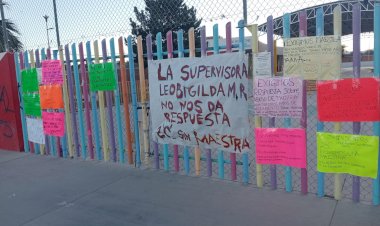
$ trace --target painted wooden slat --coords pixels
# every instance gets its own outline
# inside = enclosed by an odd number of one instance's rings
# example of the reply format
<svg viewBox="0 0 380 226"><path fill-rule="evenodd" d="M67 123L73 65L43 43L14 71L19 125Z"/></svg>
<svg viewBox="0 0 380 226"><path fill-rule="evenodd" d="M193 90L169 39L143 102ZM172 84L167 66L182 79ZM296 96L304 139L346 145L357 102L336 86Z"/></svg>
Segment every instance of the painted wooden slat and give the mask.
<svg viewBox="0 0 380 226"><path fill-rule="evenodd" d="M152 35L150 34L148 34L146 38L147 55L147 59L148 61L152 61L153 59L152 40ZM160 168L159 161L159 150L158 143L156 141L152 141L154 145L154 150L155 168L158 169Z"/></svg>
<svg viewBox="0 0 380 226"><path fill-rule="evenodd" d="M244 184L248 184L249 180L249 160L248 153L243 153L242 156L242 177L242 181ZM245 24L244 20L240 20L238 23L239 33L239 52L244 53L245 53L245 36L244 34Z"/></svg>
<svg viewBox="0 0 380 226"><path fill-rule="evenodd" d="M45 135L46 149L46 153L45 150L40 154L45 154L49 155L51 153L56 153L56 151L55 140L53 136L49 136ZM36 61L36 65L39 69L40 68L43 60L47 60L46 59L45 49L43 48L41 51L41 59L40 57L39 50L37 50L35 51Z"/></svg>
<svg viewBox="0 0 380 226"><path fill-rule="evenodd" d="M184 56L184 48L183 33L183 29L182 31L181 29L177 31L177 35L178 53L178 58L183 58ZM184 168L186 174L189 175L190 171L189 160L189 149L186 145L183 152ZM198 159L196 156L195 158L195 171L197 176L201 175L200 174L200 161L198 163ZM194 40L194 35L192 38L189 32L189 43L191 46L191 40L195 41ZM199 150L199 155L200 155L200 151ZM199 161L200 159L200 157L199 156ZM197 150L194 151L197 152ZM195 154L196 155L197 157L197 154Z"/></svg>
<svg viewBox="0 0 380 226"><path fill-rule="evenodd" d="M87 149L85 143L85 132L84 125L83 108L83 104L81 90L81 85L79 77L78 61L77 56L76 44L74 42L71 46L72 53L74 78L75 86L75 91L77 103L78 116L79 124L79 132L80 144L81 156L84 161L87 157ZM81 63L81 68L85 68L83 66ZM78 147L77 146L79 152L79 145ZM76 108L71 108L74 109Z"/></svg>
<svg viewBox="0 0 380 226"><path fill-rule="evenodd" d="M253 25L248 25L247 28L248 29L252 36L251 42L252 50L252 54L258 53L259 52L258 47L258 29L257 24L251 24ZM264 183L263 182L263 168L262 164L257 164L256 162L256 183L259 188L262 188ZM257 116L256 115L254 119L255 123L255 128L261 128L262 126L262 118Z"/></svg>
<svg viewBox="0 0 380 226"><path fill-rule="evenodd" d="M21 84L21 72L19 58L19 53L16 52L14 55L15 66L16 72L16 77L18 85L18 91L20 103L20 111L22 127L23 138L24 148L24 152L28 153L30 152L28 138L26 120L23 104L22 95L23 92Z"/></svg>
<svg viewBox="0 0 380 226"><path fill-rule="evenodd" d="M62 67L63 81L63 97L64 101L65 121L65 135L62 139L62 154L65 159L68 155L70 158L74 157L74 152L72 142L72 133L71 120L69 104L68 92L67 83L67 77L64 60L63 50L63 46L60 46L59 51L59 56L61 63Z"/></svg>
<svg viewBox="0 0 380 226"><path fill-rule="evenodd" d="M306 82L304 79L303 90L303 96L302 105L303 109L302 116L300 122L302 128L306 130L307 130L307 97ZM304 37L307 36L307 18L306 11L301 11L299 14L299 31L300 37ZM308 186L307 169L305 168L301 168L301 194L305 195L308 191ZM307 149L307 137L306 139L306 151Z"/></svg>
<svg viewBox="0 0 380 226"><path fill-rule="evenodd" d="M323 36L324 34L324 21L323 8L318 8L316 14L316 36ZM325 193L324 189L325 183L324 184L325 181L324 176L325 178L325 174L321 172L318 172L317 175L317 196L320 197L324 197ZM317 132L323 132L324 130L324 123L318 120L317 123Z"/></svg>
<svg viewBox="0 0 380 226"><path fill-rule="evenodd" d="M147 103L148 105L147 99L145 77L145 70L144 66L143 49L142 37L141 35L137 37L138 62L139 69L140 91L140 96L141 96L140 100L142 116L142 120L143 140L143 147L144 159L144 163L146 167L149 167L149 133L147 109Z"/></svg>
<svg viewBox="0 0 380 226"><path fill-rule="evenodd" d="M283 17L283 35L284 39L287 38L291 38L290 18L290 14L289 13L285 13ZM288 166L285 166L285 188L286 192L292 192L293 188L292 183L292 168ZM284 121L284 127L287 128L291 128L291 118L285 118Z"/></svg>
<svg viewBox="0 0 380 226"><path fill-rule="evenodd" d="M333 19L334 35L341 36L342 34L342 15L340 6L339 5L334 8L333 13ZM335 175L334 173L334 198L339 201L342 197L342 189L343 183L342 174L340 174L336 173ZM339 122L335 122L334 125L334 132L339 133L341 130L341 123Z"/></svg>
<svg viewBox="0 0 380 226"><path fill-rule="evenodd" d="M114 94L115 104L116 119L117 129L118 142L119 152L119 160L122 164L123 163L125 162L124 157L124 148L125 150L124 144L121 115L120 104L120 94L119 83L116 58L114 38L111 38L109 44L110 42L111 60L112 61L114 68L114 73L116 84L116 88L113 93Z"/></svg>
<svg viewBox="0 0 380 226"><path fill-rule="evenodd" d="M92 159L94 159L94 147L92 133L91 117L90 113L91 109L90 108L89 95L89 91L88 76L85 65L85 60L83 43L81 42L78 47L79 47L80 67L81 73L80 73L83 86L83 97L85 110L85 114L87 137L87 146L86 146L89 152L91 160Z"/></svg>
<svg viewBox="0 0 380 226"><path fill-rule="evenodd" d="M273 16L269 16L268 18L267 16L267 51L271 53L272 57L271 58L271 62L272 76L274 75L274 71L273 52ZM277 169L276 165L270 165L270 179L271 189L277 189ZM270 128L274 128L275 126L275 118L273 117L271 118L269 118L269 126Z"/></svg>
<svg viewBox="0 0 380 226"><path fill-rule="evenodd" d="M131 124L130 115L130 111L129 107L130 103L129 98L129 93L127 87L127 82L124 51L124 41L123 43L124 38L120 36L118 40L119 50L120 68L120 72L122 87L123 102L125 122L126 126L127 144L128 162L131 166L134 162L133 158L132 137Z"/></svg>
<svg viewBox="0 0 380 226"><path fill-rule="evenodd" d="M105 102L104 91L98 91L99 108L100 124L102 139L102 143L103 157L105 161L109 161L109 155L108 138L106 120L105 106ZM94 45L95 63L95 64L99 64L100 63L99 50L98 42L96 39L93 44Z"/></svg>
<svg viewBox="0 0 380 226"><path fill-rule="evenodd" d="M218 24L214 24L213 27L213 54L215 55L219 54L219 33ZM224 158L224 154L222 150L218 150L218 175L220 179L224 179L224 166L225 162Z"/></svg>
<svg viewBox="0 0 380 226"><path fill-rule="evenodd" d="M374 76L378 78L380 78L380 3L376 1L374 9ZM372 201L373 205L379 205L380 203L380 165L379 165L377 178L372 181L373 188ZM380 123L378 122L374 122L373 127L373 135L376 136L380 136ZM380 164L380 158L379 160L379 164Z"/></svg>
<svg viewBox="0 0 380 226"><path fill-rule="evenodd" d="M231 26L231 22L228 22L226 25L226 52L228 53L232 52L232 37ZM231 180L233 181L237 180L236 167L236 153L230 153L230 157L231 175Z"/></svg>
<svg viewBox="0 0 380 226"><path fill-rule="evenodd" d="M110 145L110 149L112 154L112 161L115 162L117 161L116 147L114 130L113 113L113 109L112 111L113 105L113 99L112 97L113 91L106 91L105 93L106 97L107 107L108 125L108 133L107 137L109 134L108 140ZM101 40L102 52L102 57L103 63L104 65L107 61L107 50L106 39Z"/></svg>
<svg viewBox="0 0 380 226"><path fill-rule="evenodd" d="M162 36L161 32L160 32L156 34L157 52L157 59L159 60L163 59L162 41ZM168 144L164 144L163 147L164 151L163 149L164 166L164 170L167 171L169 170L169 146Z"/></svg>
<svg viewBox="0 0 380 226"><path fill-rule="evenodd" d="M200 28L201 44L201 55L202 57L206 57L207 55L207 49L206 34L206 30L205 26L203 26ZM212 162L211 153L211 149L207 149L206 152L206 156L207 172L207 176L210 177L212 176ZM196 149L195 152L197 151Z"/></svg>
<svg viewBox="0 0 380 226"><path fill-rule="evenodd" d="M74 95L74 85L72 69L71 64L69 46L65 44L65 57L66 61L67 81L67 85L69 93L69 104L71 116L71 121L72 131L74 143L74 150L76 154L77 157L80 157L79 143L78 138L78 129L76 117L76 111ZM65 113L69 114L69 111Z"/></svg>
<svg viewBox="0 0 380 226"><path fill-rule="evenodd" d="M91 100L91 106L92 118L94 127L95 149L97 161L102 159L101 144L100 145L99 128L98 114L97 107L97 93L95 92L90 92ZM87 66L89 72L92 63L91 46L91 44L89 40L86 44ZM87 90L89 90L88 87L89 80L89 76L88 72L86 78L87 86Z"/></svg>
<svg viewBox="0 0 380 226"><path fill-rule="evenodd" d="M138 120L137 101L137 97L136 86L135 75L134 56L132 38L132 36L128 36L127 41L128 49L129 65L130 75L132 99L132 104L134 123L135 144L135 162L137 167L141 167L140 148L140 140L139 131Z"/></svg>
<svg viewBox="0 0 380 226"><path fill-rule="evenodd" d="M352 19L353 41L353 72L354 78L360 78L361 57L360 46L361 24L361 14L360 3L358 3L353 6L352 13ZM356 176L353 176L352 179L353 179L352 190L352 198L354 202L359 202L360 200L360 177ZM360 134L361 126L360 122L353 122L353 134Z"/></svg>
<svg viewBox="0 0 380 226"><path fill-rule="evenodd" d="M35 144L35 154L45 154L45 145L41 144ZM35 51L31 50L29 52L30 59L30 63L29 67L32 68L36 68L35 58L34 56L34 52Z"/></svg>
<svg viewBox="0 0 380 226"><path fill-rule="evenodd" d="M167 55L169 59L174 57L173 54L173 44L172 31L168 31L166 34L167 50ZM179 170L179 160L178 149L178 145L173 145L173 153L174 169L177 173Z"/></svg>

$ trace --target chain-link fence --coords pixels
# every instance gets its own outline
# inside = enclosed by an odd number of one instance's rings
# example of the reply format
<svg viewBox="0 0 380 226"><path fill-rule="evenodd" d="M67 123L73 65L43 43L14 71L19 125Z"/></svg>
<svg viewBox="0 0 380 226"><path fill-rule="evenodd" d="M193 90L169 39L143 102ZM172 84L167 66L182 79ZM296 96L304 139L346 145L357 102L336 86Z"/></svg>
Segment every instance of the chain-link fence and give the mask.
<svg viewBox="0 0 380 226"><path fill-rule="evenodd" d="M139 0L111 0L107 1L95 0L67 1L56 0L57 8L57 16L61 43L65 44L114 37L130 35L132 31L129 19L136 20L135 7L139 10L145 9L145 1ZM222 26L229 21L236 27L237 21L243 19L246 13L248 24L256 23L260 25L266 22L267 16L271 15L275 18L282 16L284 13L297 11L307 8L337 2L333 0L289 0L279 1L257 0L246 0L246 4L241 0L184 0L185 4L196 9L196 17L203 20L201 25L205 25L207 29L211 29L213 24L218 23ZM25 49L40 48L50 46L56 49L57 43L55 28L53 0L9 1L5 9L5 16L15 23L21 33L20 37ZM316 131L317 127L316 106L316 95L313 91L308 93L308 125L307 129L308 135L308 182L309 192L315 194L317 190L317 182ZM361 199L365 202L371 202L372 190L371 180L364 178L361 182ZM326 174L325 183L325 190L326 196L333 197L334 187L334 179L332 174ZM351 199L352 181L352 176L344 175L343 196ZM255 184L256 176L255 167L255 152L249 154L250 168L250 183ZM277 167L278 189L284 189L285 185L284 167ZM293 172L293 187L295 191L301 191L300 178L300 171L296 169ZM270 187L270 173L269 166L264 166L264 186ZM362 134L372 135L372 123L362 123ZM341 133L352 133L352 123L344 123ZM207 172L206 161L201 161L201 175L206 176ZM242 181L242 167L238 165L237 170L238 181ZM333 131L333 123L325 123L325 130L329 132ZM230 170L229 164L225 164L225 179L229 178ZM153 26L163 29L166 25L157 20ZM167 9L158 8L153 11L157 14L165 14ZM213 177L218 177L217 165L213 163ZM193 161L190 165L190 175L196 174ZM341 2L360 2L364 4L373 4L373 1L350 1L340 1ZM276 120L276 127L283 127L283 120ZM292 120L292 127L300 127L298 120ZM212 149L212 158L217 159L218 152ZM263 127L268 127L268 119L263 119ZM207 30L208 37L212 35L212 30ZM179 148L180 155L183 155L183 149ZM236 158L241 163L241 155ZM255 117L251 111L251 118ZM221 37L226 35L220 32ZM185 20L180 26L186 24ZM123 123L123 130L125 133L125 127ZM307 15L312 18L312 13ZM201 152L204 158L205 152ZM173 164L169 167L173 170ZM331 6L325 5L326 9ZM162 159L159 164L163 165ZM237 33L233 34L237 38ZM259 41L265 42L265 39ZM251 138L254 139L254 133Z"/></svg>

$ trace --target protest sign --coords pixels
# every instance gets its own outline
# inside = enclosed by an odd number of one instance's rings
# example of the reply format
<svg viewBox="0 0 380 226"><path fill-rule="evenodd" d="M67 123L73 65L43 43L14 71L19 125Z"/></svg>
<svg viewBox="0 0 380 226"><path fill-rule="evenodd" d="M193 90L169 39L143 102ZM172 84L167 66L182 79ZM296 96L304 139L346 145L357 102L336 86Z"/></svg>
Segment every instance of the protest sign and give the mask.
<svg viewBox="0 0 380 226"><path fill-rule="evenodd" d="M256 160L258 164L277 164L294 167L301 168L306 168L306 133L304 129L297 129L275 128L255 128Z"/></svg>
<svg viewBox="0 0 380 226"><path fill-rule="evenodd" d="M42 116L44 133L47 135L56 136L60 137L64 136L65 131L64 122L64 117L65 117L63 112L42 112Z"/></svg>
<svg viewBox="0 0 380 226"><path fill-rule="evenodd" d="M284 59L284 75L290 77L301 76L306 80L321 80L336 79L340 77L341 69L341 36L316 36L314 37L305 37L284 39L284 47L283 51Z"/></svg>
<svg viewBox="0 0 380 226"><path fill-rule="evenodd" d="M199 58L181 58L153 61L149 61L149 88L151 101L150 106L152 118L153 138L160 143L168 143L209 148L216 148L231 152L246 152L252 150L249 136L250 132L250 126L248 118L248 70L247 57L241 53L229 53Z"/></svg>
<svg viewBox="0 0 380 226"><path fill-rule="evenodd" d="M253 56L253 75L254 77L259 76L272 76L272 65L271 67L272 57L271 52L261 52L259 53L254 53Z"/></svg>
<svg viewBox="0 0 380 226"><path fill-rule="evenodd" d="M21 75L21 83L23 91L23 93L32 92L38 92L38 83L37 72L36 68L31 68L33 69L22 70Z"/></svg>
<svg viewBox="0 0 380 226"><path fill-rule="evenodd" d="M272 77L254 77L254 108L255 116L272 117L282 117L301 118L303 109L302 105L303 89L303 80L298 78Z"/></svg>
<svg viewBox="0 0 380 226"><path fill-rule="evenodd" d="M25 92L22 96L23 98L23 104L24 110L26 115L38 117L41 117L40 97L38 94L29 94L31 93L25 94Z"/></svg>
<svg viewBox="0 0 380 226"><path fill-rule="evenodd" d="M45 144L45 136L43 132L43 124L41 118L32 118L26 117L27 130L28 138L29 141L40 144Z"/></svg>
<svg viewBox="0 0 380 226"><path fill-rule="evenodd" d="M317 158L318 162L317 165L318 171L328 173L348 173L357 176L376 178L378 169L378 159L379 137L377 136L349 135L351 134L337 134L318 132L317 135Z"/></svg>
<svg viewBox="0 0 380 226"><path fill-rule="evenodd" d="M380 121L380 98L379 94L380 90L380 80L375 78L355 78L353 79L346 79L331 81L319 81L317 85L317 95L318 117L319 121L332 121L336 122L347 121Z"/></svg>
<svg viewBox="0 0 380 226"><path fill-rule="evenodd" d="M45 84L63 84L63 77L61 61L59 60L46 60L42 61L42 83Z"/></svg>
<svg viewBox="0 0 380 226"><path fill-rule="evenodd" d="M62 86L58 85L46 85L44 86L40 86L39 90L40 92L40 98L41 108L44 109L55 109L64 108L64 105L62 95Z"/></svg>
<svg viewBox="0 0 380 226"><path fill-rule="evenodd" d="M93 91L103 91L112 90L116 89L116 82L114 74L114 68L112 63L105 63L103 64L92 64L89 69L89 74L90 90Z"/></svg>

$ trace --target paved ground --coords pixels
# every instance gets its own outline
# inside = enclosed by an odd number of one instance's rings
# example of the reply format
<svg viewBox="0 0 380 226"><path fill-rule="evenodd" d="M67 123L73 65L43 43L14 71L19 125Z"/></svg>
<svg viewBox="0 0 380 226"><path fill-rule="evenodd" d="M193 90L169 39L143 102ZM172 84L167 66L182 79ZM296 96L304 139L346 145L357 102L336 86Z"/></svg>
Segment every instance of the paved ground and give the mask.
<svg viewBox="0 0 380 226"><path fill-rule="evenodd" d="M273 191L261 190L231 182L189 177L159 171L134 169L116 164L91 161L68 160L10 152L0 151L0 225L9 226L17 225L34 226L76 225L80 226L91 225L163 225L167 226L198 225L206 226L241 225L287 225L292 226L331 225L335 226L342 225L380 225L380 207L357 204L347 201L338 202L328 199L319 199L311 195L302 197L296 194L286 194L281 191Z"/></svg>

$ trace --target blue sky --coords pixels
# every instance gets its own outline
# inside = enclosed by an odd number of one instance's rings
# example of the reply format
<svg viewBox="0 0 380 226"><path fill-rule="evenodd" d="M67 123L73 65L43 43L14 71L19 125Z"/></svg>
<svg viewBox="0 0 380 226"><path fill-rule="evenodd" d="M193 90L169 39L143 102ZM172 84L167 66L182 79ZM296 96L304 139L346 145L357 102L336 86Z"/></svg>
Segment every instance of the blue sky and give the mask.
<svg viewBox="0 0 380 226"><path fill-rule="evenodd" d="M130 34L129 18L134 16L133 9L134 5L141 9L145 6L143 0L56 0L57 2L59 24L61 40L62 44L113 37L126 36ZM8 0L9 6L5 9L6 17L12 19L18 26L22 34L21 38L27 49L47 47L47 43L45 21L42 16L46 14L50 16L49 21L49 27L55 27L53 13L53 0L34 0L30 1L20 0ZM242 0L184 0L188 5L193 6L197 9L197 16L203 18L203 24L207 27L206 32L208 36L212 36L212 25L218 22L220 35L225 37L225 31L224 27L227 22L231 21L233 25L233 36L239 36L236 28L238 20L242 18ZM271 14L275 17L281 16L286 12L297 10L303 8L334 1L329 0L247 0L248 6L248 23L256 23L260 24L266 21L266 17ZM372 48L371 36L366 35L370 38L362 39L362 50ZM56 39L55 30L51 30L50 33L51 46L56 46ZM351 39L347 36L345 43L349 51L351 48ZM262 36L261 40L265 42L266 38ZM245 35L249 35L248 31Z"/></svg>

